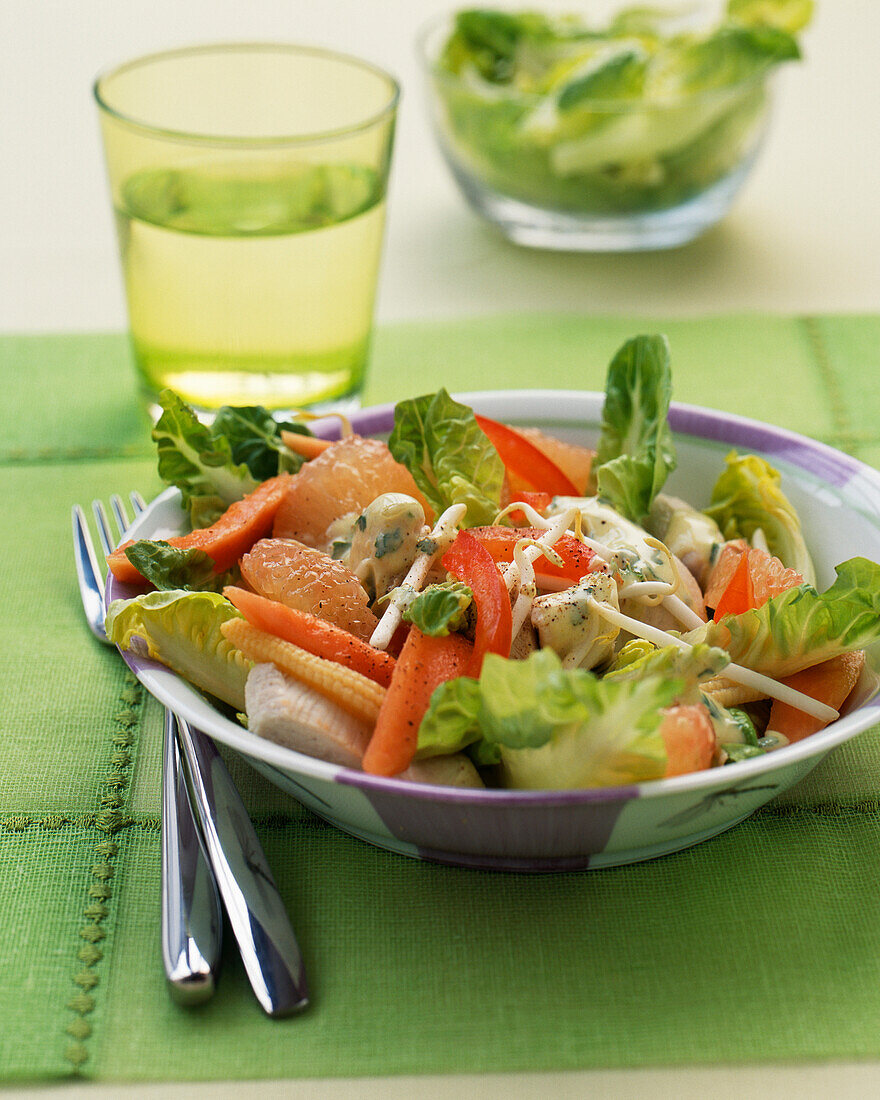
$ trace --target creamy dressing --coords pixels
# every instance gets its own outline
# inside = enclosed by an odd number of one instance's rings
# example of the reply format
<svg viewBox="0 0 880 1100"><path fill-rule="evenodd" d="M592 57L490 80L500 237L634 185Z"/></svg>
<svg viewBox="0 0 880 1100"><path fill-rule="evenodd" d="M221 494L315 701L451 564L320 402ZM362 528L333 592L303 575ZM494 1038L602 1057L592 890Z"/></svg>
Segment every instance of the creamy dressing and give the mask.
<svg viewBox="0 0 880 1100"><path fill-rule="evenodd" d="M413 497L398 493L387 493L379 496L358 516L353 525L347 563L367 592L372 602L382 597L401 582L418 554L418 543L425 529L425 516L422 506Z"/></svg>
<svg viewBox="0 0 880 1100"><path fill-rule="evenodd" d="M592 668L608 660L612 654L620 628L595 611L596 602L618 609L617 586L613 578L603 573L590 573L575 585L563 591L546 594L534 599L531 610L531 622L537 631L542 647L553 649L562 660L564 668Z"/></svg>
<svg viewBox="0 0 880 1100"><path fill-rule="evenodd" d="M584 536L608 549L615 560L609 562L616 568L628 568L642 578L675 584L676 580L669 558L648 542L653 538L646 530L618 513L610 506L601 502L597 498L555 497L548 510L548 517L554 517L574 508L580 515Z"/></svg>

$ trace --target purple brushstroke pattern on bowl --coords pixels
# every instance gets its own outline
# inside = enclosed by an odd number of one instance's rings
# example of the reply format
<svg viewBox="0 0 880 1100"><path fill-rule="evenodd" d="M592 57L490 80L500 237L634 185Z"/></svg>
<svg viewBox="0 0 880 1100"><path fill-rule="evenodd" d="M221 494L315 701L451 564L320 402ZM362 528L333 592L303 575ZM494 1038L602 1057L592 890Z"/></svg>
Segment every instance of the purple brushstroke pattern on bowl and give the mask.
<svg viewBox="0 0 880 1100"><path fill-rule="evenodd" d="M373 844L409 856L474 868L542 872L618 865L673 852L729 829L806 775L831 749L880 720L880 700L873 698L880 659L871 652L857 707L820 733L773 753L722 768L627 787L560 791L503 791L435 787L373 776L308 757L250 734L164 666L129 651L123 657L149 691L216 739L239 752L276 785L343 830ZM858 554L880 561L880 473L812 439L749 419L675 403L670 412L680 463L667 488L698 505L706 503L729 448L760 452L781 470L784 488L803 519L823 589L833 580L835 564ZM489 391L458 396L484 414L514 424L532 424L570 440L593 443L598 435L603 395L576 391ZM164 537L180 529L183 518L176 489L159 496L133 528L136 537ZM355 412L351 425L362 434L384 434L392 427L393 405ZM339 420L329 419L318 423L317 433L329 439L339 434ZM128 598L136 591L110 578L108 598Z"/></svg>

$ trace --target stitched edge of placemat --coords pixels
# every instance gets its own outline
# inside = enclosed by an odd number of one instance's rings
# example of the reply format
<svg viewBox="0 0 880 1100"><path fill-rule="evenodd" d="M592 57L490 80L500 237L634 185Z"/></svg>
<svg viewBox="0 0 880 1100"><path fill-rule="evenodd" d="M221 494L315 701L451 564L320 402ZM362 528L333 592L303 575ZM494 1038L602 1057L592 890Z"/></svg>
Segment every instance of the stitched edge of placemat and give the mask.
<svg viewBox="0 0 880 1100"><path fill-rule="evenodd" d="M77 935L83 942L76 951L76 958L82 965L71 981L78 988L65 1005L74 1015L64 1030L74 1040L64 1049L64 1058L70 1063L73 1074L78 1074L89 1057L87 1042L93 1031L88 1018L96 1007L95 989L101 982L100 966L105 953L100 945L107 935L105 924L111 914L111 904L119 845L110 837L134 821L124 813L143 706L143 689L131 672L126 669L109 737L110 753L107 770L97 792L100 808L95 815L94 826L101 836L94 845L94 861L89 870L90 880L86 888L86 900L82 911L83 921Z"/></svg>

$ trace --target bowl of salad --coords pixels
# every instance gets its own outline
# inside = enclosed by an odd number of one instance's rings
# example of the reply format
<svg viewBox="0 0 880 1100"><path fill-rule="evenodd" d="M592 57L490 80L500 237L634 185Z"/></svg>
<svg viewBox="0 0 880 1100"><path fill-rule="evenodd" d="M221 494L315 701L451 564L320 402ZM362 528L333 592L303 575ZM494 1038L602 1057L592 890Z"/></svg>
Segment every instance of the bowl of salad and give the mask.
<svg viewBox="0 0 880 1100"><path fill-rule="evenodd" d="M832 748L880 720L880 564L880 474L816 441L751 420L671 402L670 347L660 334L627 340L609 366L605 393L515 390L451 396L444 390L360 412L349 422L278 423L263 409L224 409L209 427L169 391L156 430L160 471L169 483L110 558L108 632L148 691L219 741L237 750L274 783L347 832L395 852L465 866L534 872L608 866L670 853L726 830L807 774Z"/></svg>
<svg viewBox="0 0 880 1100"><path fill-rule="evenodd" d="M435 132L443 155L468 204L512 240L525 245L559 250L620 251L674 247L693 239L724 216L755 161L768 125L772 77L782 64L801 57L797 36L811 17L811 0L729 0L676 6L603 6L591 6L589 15L557 15L534 11L464 9L429 26L419 41Z"/></svg>

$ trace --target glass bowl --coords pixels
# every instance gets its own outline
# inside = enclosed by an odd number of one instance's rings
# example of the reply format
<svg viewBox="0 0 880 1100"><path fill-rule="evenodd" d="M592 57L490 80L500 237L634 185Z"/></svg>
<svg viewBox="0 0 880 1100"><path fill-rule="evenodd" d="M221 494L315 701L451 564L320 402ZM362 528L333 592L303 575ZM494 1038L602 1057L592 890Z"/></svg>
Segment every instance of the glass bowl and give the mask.
<svg viewBox="0 0 880 1100"><path fill-rule="evenodd" d="M724 217L756 158L767 127L775 62L799 56L794 38L777 28L767 31L772 40L766 65L740 55L736 42L720 43L714 66L708 54L690 62L684 79L674 66L658 69L641 31L583 62L568 56L554 62L556 74L548 92L523 91L523 85L546 83L546 57L515 55L518 68L532 66L533 72L517 73L517 84L486 78L469 60L455 73L444 64L444 51L455 26L455 18L444 17L429 24L418 38L434 128L441 151L468 204L515 242L540 248L575 251L626 251L674 247L694 238ZM663 35L707 28L718 5L700 4L677 16L663 15ZM650 91L629 91L618 76L628 63L636 74L639 65L653 65ZM729 33L742 39L755 33L742 28ZM565 44L560 52L584 48L580 37L577 47Z"/></svg>

